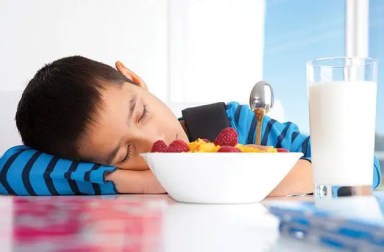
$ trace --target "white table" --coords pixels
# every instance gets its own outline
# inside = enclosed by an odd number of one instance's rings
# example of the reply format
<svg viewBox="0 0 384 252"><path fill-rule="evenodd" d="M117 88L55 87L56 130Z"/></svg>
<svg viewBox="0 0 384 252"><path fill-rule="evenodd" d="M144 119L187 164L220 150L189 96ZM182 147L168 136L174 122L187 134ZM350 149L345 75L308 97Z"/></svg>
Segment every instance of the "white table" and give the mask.
<svg viewBox="0 0 384 252"><path fill-rule="evenodd" d="M278 229L278 220L268 212L264 206L268 201L277 199L268 199L260 203L231 205L206 205L177 203L166 195L116 195L114 196L21 197L0 196L0 251L136 251L164 251L168 252L211 251L269 251L331 251L328 249L288 238L280 237ZM279 198L279 200L311 200L311 198L295 197L297 198Z"/></svg>

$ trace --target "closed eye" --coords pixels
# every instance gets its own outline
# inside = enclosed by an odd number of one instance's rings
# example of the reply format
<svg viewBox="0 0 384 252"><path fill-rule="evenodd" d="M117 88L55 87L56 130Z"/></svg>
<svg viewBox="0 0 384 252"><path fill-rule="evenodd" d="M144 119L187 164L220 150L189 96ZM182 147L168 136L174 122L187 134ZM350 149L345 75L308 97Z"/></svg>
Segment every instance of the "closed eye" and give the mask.
<svg viewBox="0 0 384 252"><path fill-rule="evenodd" d="M127 150L127 152L124 158L122 158L124 159L119 162L121 163L125 163L129 161L131 155L130 151L131 153L130 149L131 145L128 145Z"/></svg>
<svg viewBox="0 0 384 252"><path fill-rule="evenodd" d="M129 161L131 154L131 145L128 145L126 154L122 160L121 159L120 163L125 163ZM138 120L138 123L142 121L146 118L148 114L148 110L147 105L144 104L143 107L143 111ZM132 112L132 107L131 110Z"/></svg>
<svg viewBox="0 0 384 252"><path fill-rule="evenodd" d="M139 119L138 118L138 122L140 122L146 118L148 114L148 112L147 105L143 105L143 111Z"/></svg>

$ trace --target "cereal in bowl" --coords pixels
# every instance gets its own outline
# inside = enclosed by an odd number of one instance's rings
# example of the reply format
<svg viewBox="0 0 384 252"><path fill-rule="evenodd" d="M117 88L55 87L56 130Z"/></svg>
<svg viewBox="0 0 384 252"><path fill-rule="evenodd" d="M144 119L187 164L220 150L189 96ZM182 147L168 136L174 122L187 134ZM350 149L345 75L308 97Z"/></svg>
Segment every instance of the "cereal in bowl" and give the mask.
<svg viewBox="0 0 384 252"><path fill-rule="evenodd" d="M228 127L220 132L216 138L214 142L204 139L199 138L193 142L187 143L179 139L174 140L169 146L163 141L159 140L154 143L152 147L151 152L264 152L268 152L272 153L277 152L290 152L283 148L276 148L269 146L244 145L238 143L238 135L235 129Z"/></svg>

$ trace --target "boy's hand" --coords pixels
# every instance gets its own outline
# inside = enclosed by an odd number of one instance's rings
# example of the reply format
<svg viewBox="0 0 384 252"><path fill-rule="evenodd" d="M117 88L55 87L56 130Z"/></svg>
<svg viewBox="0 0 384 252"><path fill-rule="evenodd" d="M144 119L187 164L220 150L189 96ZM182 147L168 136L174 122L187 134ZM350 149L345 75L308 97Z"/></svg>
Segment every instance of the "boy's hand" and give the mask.
<svg viewBox="0 0 384 252"><path fill-rule="evenodd" d="M306 193L313 192L313 183L312 185L313 171L310 162L306 160L298 160L296 164L286 176L276 187L268 196L286 196L292 194L301 194Z"/></svg>
<svg viewBox="0 0 384 252"><path fill-rule="evenodd" d="M118 192L121 193L131 193L152 194L161 194L166 192L150 170L140 171L124 170L118 169L113 172L106 175L106 180L114 182Z"/></svg>

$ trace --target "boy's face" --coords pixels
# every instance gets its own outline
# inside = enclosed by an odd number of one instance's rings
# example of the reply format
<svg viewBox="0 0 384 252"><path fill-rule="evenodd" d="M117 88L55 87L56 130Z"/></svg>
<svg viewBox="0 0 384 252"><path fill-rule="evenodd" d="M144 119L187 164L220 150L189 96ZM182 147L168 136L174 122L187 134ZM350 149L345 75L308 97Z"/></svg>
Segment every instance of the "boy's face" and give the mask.
<svg viewBox="0 0 384 252"><path fill-rule="evenodd" d="M102 164L117 166L118 168L139 170L148 169L146 162L138 154L150 151L153 143L158 140L163 140L168 144L177 139L181 139L188 142L188 138L180 123L168 107L157 98L147 91L145 87L141 87L128 83L121 85L106 85L106 88L101 90L102 98L102 106L99 106L95 121L90 123L84 135L79 142L79 151L81 156L86 160Z"/></svg>

